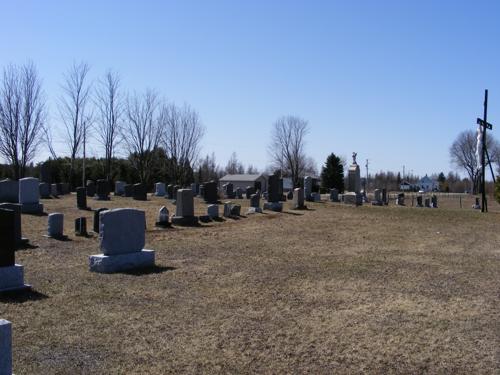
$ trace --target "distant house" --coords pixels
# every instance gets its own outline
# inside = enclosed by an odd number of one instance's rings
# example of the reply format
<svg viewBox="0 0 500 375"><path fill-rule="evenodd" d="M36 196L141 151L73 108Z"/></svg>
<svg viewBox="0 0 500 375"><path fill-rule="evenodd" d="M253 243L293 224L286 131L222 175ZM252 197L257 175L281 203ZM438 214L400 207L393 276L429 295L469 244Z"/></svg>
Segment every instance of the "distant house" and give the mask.
<svg viewBox="0 0 500 375"><path fill-rule="evenodd" d="M262 174L229 174L222 177L219 181L219 190L222 191L222 186L227 183L233 183L233 189L240 188L245 190L247 186L252 186L257 188L260 184L260 191L267 191L267 177Z"/></svg>
<svg viewBox="0 0 500 375"><path fill-rule="evenodd" d="M439 185L438 181L431 179L426 175L417 183L419 190L423 190L425 192L438 191L439 189Z"/></svg>
<svg viewBox="0 0 500 375"><path fill-rule="evenodd" d="M409 191L413 190L413 185L406 181L402 181L400 185L400 190L403 191Z"/></svg>

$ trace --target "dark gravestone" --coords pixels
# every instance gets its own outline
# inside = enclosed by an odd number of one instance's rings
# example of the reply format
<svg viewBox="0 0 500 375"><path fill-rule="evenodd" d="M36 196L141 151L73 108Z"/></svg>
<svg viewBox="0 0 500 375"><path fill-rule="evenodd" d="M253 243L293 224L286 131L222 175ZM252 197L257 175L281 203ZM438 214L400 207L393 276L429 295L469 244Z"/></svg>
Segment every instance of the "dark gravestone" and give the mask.
<svg viewBox="0 0 500 375"><path fill-rule="evenodd" d="M22 245L27 243L29 241L25 238L22 238L22 231L21 208L21 204L13 203L0 203L0 209L10 210L14 212L14 234L17 246ZM2 241L0 239L0 246L2 245Z"/></svg>
<svg viewBox="0 0 500 375"><path fill-rule="evenodd" d="M61 183L61 191L63 195L71 194L70 193L70 187L69 183Z"/></svg>
<svg viewBox="0 0 500 375"><path fill-rule="evenodd" d="M87 209L87 201L86 188L82 187L78 187L76 188L77 202L77 208L79 209L83 209L83 210Z"/></svg>
<svg viewBox="0 0 500 375"><path fill-rule="evenodd" d="M423 207L422 200L422 196L417 196L417 207Z"/></svg>
<svg viewBox="0 0 500 375"><path fill-rule="evenodd" d="M19 203L19 185L18 181L8 179L0 181L0 202Z"/></svg>
<svg viewBox="0 0 500 375"><path fill-rule="evenodd" d="M127 197L132 197L133 195L134 186L130 184L126 184L124 187L124 196Z"/></svg>
<svg viewBox="0 0 500 375"><path fill-rule="evenodd" d="M262 192L262 185L261 181L257 181L254 183L254 187L256 192L258 191Z"/></svg>
<svg viewBox="0 0 500 375"><path fill-rule="evenodd" d="M174 199L174 185L170 184L168 186L167 184L166 195L166 199L170 199L170 200Z"/></svg>
<svg viewBox="0 0 500 375"><path fill-rule="evenodd" d="M40 167L40 180L42 183L46 183L50 184L52 182L51 175L51 169L49 163L45 162L46 163L42 163Z"/></svg>
<svg viewBox="0 0 500 375"><path fill-rule="evenodd" d="M12 210L0 209L0 239L1 243L0 250L0 267L10 267L15 265L15 250L16 246L15 229L15 212Z"/></svg>
<svg viewBox="0 0 500 375"><path fill-rule="evenodd" d="M289 190L286 196L287 200L292 200L294 195L293 194L293 190Z"/></svg>
<svg viewBox="0 0 500 375"><path fill-rule="evenodd" d="M388 204L387 195L387 189L383 188L385 189L382 189L382 201L384 205L387 205Z"/></svg>
<svg viewBox="0 0 500 375"><path fill-rule="evenodd" d="M51 194L52 196L57 198L59 194L58 193L57 184L53 183L55 184L51 184Z"/></svg>
<svg viewBox="0 0 500 375"><path fill-rule="evenodd" d="M99 226L100 222L99 215L100 213L109 210L106 208L100 208L95 211L94 210L93 226L93 230L95 233L99 233Z"/></svg>
<svg viewBox="0 0 500 375"><path fill-rule="evenodd" d="M85 217L82 217L75 219L75 234L78 236L87 236L87 224L86 219Z"/></svg>
<svg viewBox="0 0 500 375"><path fill-rule="evenodd" d="M182 188L178 185L174 185L173 190L173 199L176 199L177 197L177 191Z"/></svg>
<svg viewBox="0 0 500 375"><path fill-rule="evenodd" d="M246 199L250 199L250 198L254 193L255 195L255 188L251 186L247 186L246 189L245 193L246 195Z"/></svg>
<svg viewBox="0 0 500 375"><path fill-rule="evenodd" d="M199 187L199 196L202 198L204 198L204 194L205 190L204 184L200 184Z"/></svg>
<svg viewBox="0 0 500 375"><path fill-rule="evenodd" d="M63 186L63 184L61 183L57 183L56 186L57 190L57 194L60 195L64 195Z"/></svg>
<svg viewBox="0 0 500 375"><path fill-rule="evenodd" d="M234 199L235 196L234 191L234 185L231 183L227 183L223 185L223 190L225 198L230 199Z"/></svg>
<svg viewBox="0 0 500 375"><path fill-rule="evenodd" d="M147 199L147 190L146 185L142 183L138 183L133 185L133 199L136 200L146 201Z"/></svg>
<svg viewBox="0 0 500 375"><path fill-rule="evenodd" d="M216 182L211 181L204 184L204 199L206 203L217 203L218 201L217 186Z"/></svg>
<svg viewBox="0 0 500 375"><path fill-rule="evenodd" d="M268 181L268 199L267 197L268 202L279 202L281 198L281 196L279 192L280 180L279 176L275 175L270 175Z"/></svg>
<svg viewBox="0 0 500 375"><path fill-rule="evenodd" d="M110 189L109 182L108 180L103 179L99 179L98 181L97 179L96 190L96 199L99 200L109 200Z"/></svg>
<svg viewBox="0 0 500 375"><path fill-rule="evenodd" d="M252 194L250 198L250 207L259 208L260 206L260 194Z"/></svg>
<svg viewBox="0 0 500 375"><path fill-rule="evenodd" d="M96 193L96 187L94 181L90 180L87 180L86 185L87 196L89 197L93 197Z"/></svg>
<svg viewBox="0 0 500 375"><path fill-rule="evenodd" d="M51 187L49 183L40 183L39 185L39 189L40 197L44 199L50 198L50 193Z"/></svg>

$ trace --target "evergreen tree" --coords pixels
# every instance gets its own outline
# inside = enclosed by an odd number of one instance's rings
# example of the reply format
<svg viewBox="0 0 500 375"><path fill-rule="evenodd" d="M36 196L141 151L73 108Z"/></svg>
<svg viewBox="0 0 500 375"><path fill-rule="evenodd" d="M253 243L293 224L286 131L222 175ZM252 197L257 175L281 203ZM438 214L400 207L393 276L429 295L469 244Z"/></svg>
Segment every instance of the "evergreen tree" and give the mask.
<svg viewBox="0 0 500 375"><path fill-rule="evenodd" d="M341 194L344 190L344 168L341 159L332 152L327 158L325 164L322 169L321 176L321 183L323 188L327 189L334 188L338 189Z"/></svg>

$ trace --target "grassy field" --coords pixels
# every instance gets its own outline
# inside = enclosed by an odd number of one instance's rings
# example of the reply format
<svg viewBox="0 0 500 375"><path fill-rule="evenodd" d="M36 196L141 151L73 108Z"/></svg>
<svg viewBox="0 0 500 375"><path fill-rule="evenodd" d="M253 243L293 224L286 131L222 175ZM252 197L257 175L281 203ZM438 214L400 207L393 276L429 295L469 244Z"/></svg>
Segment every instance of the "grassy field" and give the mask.
<svg viewBox="0 0 500 375"><path fill-rule="evenodd" d="M16 374L116 374L297 373L326 374L372 373L499 374L500 368L500 212L482 214L469 208L459 209L441 199L441 209L420 209L408 207L352 207L326 202L308 204L309 210L291 212L285 202L285 212L259 214L190 228L154 229L157 209L168 201L154 197L145 203L118 197L109 202L88 201L92 207L137 207L147 211L147 248L156 250L157 267L146 271L105 275L88 272L88 255L99 253L97 237L81 238L73 236L73 221L78 215L87 216L92 227L92 212L77 211L75 196L43 201L47 212L64 212L67 241L44 239L47 217L23 215L23 233L34 247L18 251L17 262L25 266L25 281L33 285L34 292L21 298L0 299L0 317L13 322L14 370ZM207 206L196 200L196 211L204 214ZM172 214L175 207L167 205Z"/></svg>

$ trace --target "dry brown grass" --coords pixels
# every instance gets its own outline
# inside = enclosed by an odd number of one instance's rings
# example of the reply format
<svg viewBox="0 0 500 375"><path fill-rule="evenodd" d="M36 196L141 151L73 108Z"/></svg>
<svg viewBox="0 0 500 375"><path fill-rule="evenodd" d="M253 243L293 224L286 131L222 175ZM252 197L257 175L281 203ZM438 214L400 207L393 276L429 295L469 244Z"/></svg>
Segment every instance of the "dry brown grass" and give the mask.
<svg viewBox="0 0 500 375"><path fill-rule="evenodd" d="M69 241L64 242L43 238L47 217L23 216L23 233L37 248L18 251L17 261L25 266L26 279L35 289L30 299L4 300L0 303L0 317L13 321L14 337L14 364L16 374L297 373L411 373L498 374L500 367L500 214L495 212L484 215L472 210L402 208L398 207L351 207L328 203L309 203L310 210L277 214L269 213L192 228L153 229L157 209L167 200L156 198L144 203L115 197L111 202L88 201L92 207L138 207L148 212L147 248L156 250L158 268L143 273L97 274L88 272L87 256L98 252L97 238L79 238L72 235L73 219L82 214L91 218L91 213L74 209L76 199L72 196L44 202L47 212L63 212ZM197 211L205 213L205 206L197 201Z"/></svg>

